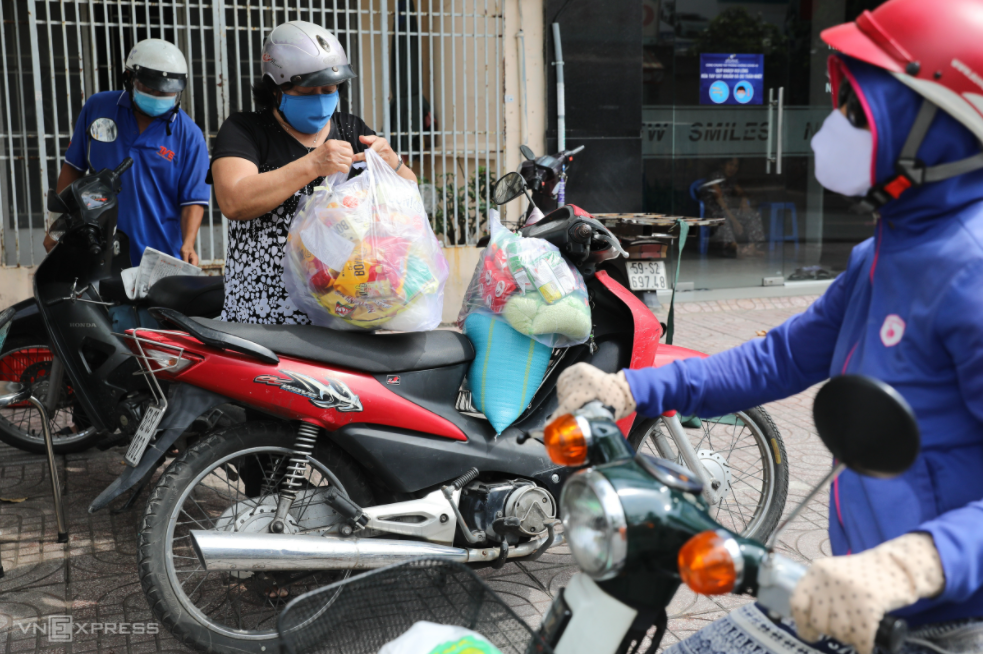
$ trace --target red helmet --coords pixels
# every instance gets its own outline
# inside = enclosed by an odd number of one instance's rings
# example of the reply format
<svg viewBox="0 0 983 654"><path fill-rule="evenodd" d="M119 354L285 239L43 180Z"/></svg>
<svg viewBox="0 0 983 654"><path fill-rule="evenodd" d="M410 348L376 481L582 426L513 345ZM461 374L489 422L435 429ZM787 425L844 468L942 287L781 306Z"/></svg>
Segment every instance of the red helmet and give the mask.
<svg viewBox="0 0 983 654"><path fill-rule="evenodd" d="M872 11L864 11L855 21L826 29L820 34L823 41L842 53L892 72L897 79L950 114L983 141L983 18L983 0L891 0Z"/></svg>
<svg viewBox="0 0 983 654"><path fill-rule="evenodd" d="M977 156L959 163L963 165L940 170L921 168L913 164L914 157L937 107L949 113L983 142L983 4L983 0L890 0L872 11L864 11L854 22L846 23L824 30L820 35L823 41L841 53L884 69L927 100L897 164L899 176L889 181L898 190L898 178L904 177L897 194L891 192L880 203L895 197L907 188L961 174L980 167Z"/></svg>

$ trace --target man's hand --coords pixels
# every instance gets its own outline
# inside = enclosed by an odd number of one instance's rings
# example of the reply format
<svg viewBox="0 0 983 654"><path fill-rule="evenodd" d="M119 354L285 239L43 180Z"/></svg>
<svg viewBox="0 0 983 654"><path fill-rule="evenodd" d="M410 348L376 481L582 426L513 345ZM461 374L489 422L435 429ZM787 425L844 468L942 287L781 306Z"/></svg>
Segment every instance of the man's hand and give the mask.
<svg viewBox="0 0 983 654"><path fill-rule="evenodd" d="M345 141L335 140L327 140L307 155L315 172L317 177L326 177L336 173L348 173L352 165L354 153L351 144Z"/></svg>
<svg viewBox="0 0 983 654"><path fill-rule="evenodd" d="M385 138L378 136L360 136L359 139L361 143L368 146L394 169L398 167L400 160L399 156L395 153L391 146ZM363 152L355 155L353 161L358 162L365 161L366 154Z"/></svg>
<svg viewBox="0 0 983 654"><path fill-rule="evenodd" d="M187 205L182 208L181 221L182 243L180 250L182 260L197 266L199 261L198 255L195 249L195 244L196 240L204 214L204 206L200 205Z"/></svg>
<svg viewBox="0 0 983 654"><path fill-rule="evenodd" d="M194 242L186 243L182 245L180 252L182 260L196 266L199 264L199 257L194 246Z"/></svg>
<svg viewBox="0 0 983 654"><path fill-rule="evenodd" d="M559 406L549 418L549 422L564 414L571 413L591 401L597 400L615 410L615 419L619 420L635 411L636 404L623 371L612 374L606 373L587 363L577 363L561 373L557 381L557 391Z"/></svg>
<svg viewBox="0 0 983 654"><path fill-rule="evenodd" d="M816 641L822 633L854 647L861 654L871 654L880 620L889 612L912 604L921 599L939 594L945 587L944 571L932 537L925 533L909 533L860 554L815 560L797 585L791 599L791 607L799 636L808 641Z"/></svg>

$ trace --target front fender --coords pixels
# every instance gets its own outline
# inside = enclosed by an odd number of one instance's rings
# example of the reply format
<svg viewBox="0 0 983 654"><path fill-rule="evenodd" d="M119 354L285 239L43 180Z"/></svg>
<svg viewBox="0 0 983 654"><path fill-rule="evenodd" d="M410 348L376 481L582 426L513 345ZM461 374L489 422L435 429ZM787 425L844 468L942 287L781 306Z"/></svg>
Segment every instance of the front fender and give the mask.
<svg viewBox="0 0 983 654"><path fill-rule="evenodd" d="M152 474L165 455L168 449L195 419L219 405L229 403L229 399L201 388L182 383L168 400L167 410L158 428L157 439L145 451L137 467L126 466L122 473L90 504L89 513L93 513L103 508L121 494L138 483L147 475Z"/></svg>
<svg viewBox="0 0 983 654"><path fill-rule="evenodd" d="M30 297L11 306L16 311L11 321L11 328L7 338L11 341L22 338L32 338L37 339L37 344L41 345L49 342L49 338L41 315L34 297Z"/></svg>

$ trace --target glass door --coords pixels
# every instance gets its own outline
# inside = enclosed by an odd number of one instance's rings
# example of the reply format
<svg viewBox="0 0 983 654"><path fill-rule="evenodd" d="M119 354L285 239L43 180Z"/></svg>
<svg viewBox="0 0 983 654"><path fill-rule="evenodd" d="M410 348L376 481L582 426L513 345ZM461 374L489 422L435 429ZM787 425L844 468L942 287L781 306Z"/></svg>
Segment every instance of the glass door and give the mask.
<svg viewBox="0 0 983 654"><path fill-rule="evenodd" d="M721 0L645 0L643 23L643 180L645 211L723 219L721 226L691 230L678 280L695 290L782 284L828 278L843 270L851 247L871 234L870 220L852 214L847 200L824 191L815 180L810 141L831 109L825 65L830 50L818 40L821 30L846 20L846 0L776 0L750 3Z"/></svg>

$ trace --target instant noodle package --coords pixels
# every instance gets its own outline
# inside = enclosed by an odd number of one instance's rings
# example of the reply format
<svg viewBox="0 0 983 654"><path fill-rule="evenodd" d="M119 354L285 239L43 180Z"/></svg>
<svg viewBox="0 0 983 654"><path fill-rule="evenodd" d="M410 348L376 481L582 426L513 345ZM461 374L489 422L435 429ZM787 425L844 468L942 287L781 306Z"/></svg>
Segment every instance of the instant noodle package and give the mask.
<svg viewBox="0 0 983 654"><path fill-rule="evenodd" d="M436 328L440 323L448 265L428 220L417 185L400 177L374 151L366 150L366 171L349 181L339 174L317 189L298 211L291 224L284 259L284 282L290 297L316 324L337 329L383 329L403 331L424 331Z"/></svg>
<svg viewBox="0 0 983 654"><path fill-rule="evenodd" d="M556 246L542 239L523 237L504 228L498 220L496 211L491 218L491 239L479 262L466 294L458 322L463 327L468 316L476 312L490 314L506 321L514 330L550 347L565 347L585 342L590 336L592 324L586 288L581 274L563 258Z"/></svg>

